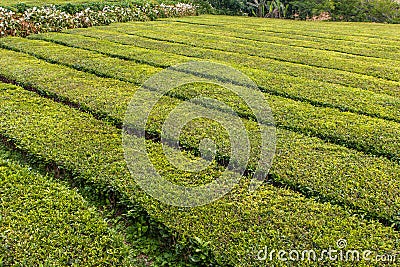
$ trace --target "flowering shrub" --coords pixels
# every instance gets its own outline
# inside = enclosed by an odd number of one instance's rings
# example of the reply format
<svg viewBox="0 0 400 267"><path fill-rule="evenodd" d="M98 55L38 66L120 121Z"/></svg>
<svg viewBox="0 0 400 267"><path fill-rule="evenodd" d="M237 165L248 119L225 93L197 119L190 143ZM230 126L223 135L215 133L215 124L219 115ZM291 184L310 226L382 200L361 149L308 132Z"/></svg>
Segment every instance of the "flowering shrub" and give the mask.
<svg viewBox="0 0 400 267"><path fill-rule="evenodd" d="M52 5L39 8L35 7L28 9L22 13L18 14L10 10L0 7L0 36L12 35L13 36L25 36L34 33L53 31L60 31L69 28L78 28L102 25L107 25L113 22L124 22L138 20L138 21L153 20L158 18L187 16L190 15L196 15L196 7L190 4L183 4L179 3L174 5L166 5L162 4L157 6L153 6L147 5L131 7L109 6L105 6L102 10L96 11L89 8L73 14L65 12Z"/></svg>
<svg viewBox="0 0 400 267"><path fill-rule="evenodd" d="M12 11L0 7L0 36L11 35L19 35L19 33L23 31L23 32L30 33L35 32L35 31L32 24L26 22L23 18L19 17Z"/></svg>
<svg viewBox="0 0 400 267"><path fill-rule="evenodd" d="M161 4L159 7L159 17L164 17L162 18L171 17L178 17L188 15L192 15L196 13L196 11L195 7L190 4L180 3L173 5L167 5Z"/></svg>

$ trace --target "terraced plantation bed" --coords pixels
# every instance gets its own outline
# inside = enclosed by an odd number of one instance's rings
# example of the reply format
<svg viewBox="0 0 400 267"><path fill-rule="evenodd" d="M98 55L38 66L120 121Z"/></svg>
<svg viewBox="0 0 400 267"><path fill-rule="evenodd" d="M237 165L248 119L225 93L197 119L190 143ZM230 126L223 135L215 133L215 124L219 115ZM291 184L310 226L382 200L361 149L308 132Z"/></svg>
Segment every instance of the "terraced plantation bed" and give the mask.
<svg viewBox="0 0 400 267"><path fill-rule="evenodd" d="M324 258L319 261L291 261L296 266L322 265L379 266L376 256L391 255L394 263L399 250L400 202L400 29L398 25L351 23L321 23L218 16L200 16L145 22L136 22L34 35L24 38L0 38L0 100L0 133L2 140L19 153L30 156L31 161L50 166L69 175L69 182L91 194L99 195L130 214L146 214L145 231L157 230L175 241L168 244L172 254L184 245L188 264L203 265L210 261L220 266L286 266L286 262L275 257L262 260L257 258L261 250L314 250L319 253L330 248L338 249L338 240L347 244L342 250L371 251L372 261L345 261ZM152 198L142 191L130 175L124 156L121 139L121 130L127 106L135 93L146 80L163 69L180 63L205 60L223 64L239 69L254 81L267 100L275 118L277 140L274 162L266 181L254 193L248 190L249 176L242 177L241 182L227 195L211 204L194 208L182 208L166 205ZM222 126L203 118L186 126L177 140L184 149L184 155L195 160L199 155L199 141L206 137L213 139L218 147L216 157L206 169L197 173L178 170L166 159L160 141L162 126L170 110L194 96L208 96L225 102L237 113L245 126L252 146L246 174L253 171L259 158L260 148L259 128L269 127L268 123L254 121L254 115L238 96L217 86L198 83L171 91L152 110L146 130L148 152L158 171L176 183L188 185L203 184L221 175L230 156L230 146ZM209 103L199 102L191 105L192 109L209 109L229 119L234 116ZM131 135L132 149L143 140L143 136ZM128 218L133 225L138 217L132 216ZM158 93L153 90L148 90L147 97ZM182 264L169 262L166 258L165 265ZM239 175L232 172L230 178Z"/></svg>
<svg viewBox="0 0 400 267"><path fill-rule="evenodd" d="M1 243L0 248L2 263L4 267L19 263L32 266L41 264L48 265L88 265L105 264L113 262L117 265L123 262L128 250L123 244L121 235L111 232L106 222L95 209L89 205L81 196L74 191L68 189L66 185L57 182L34 172L14 159L2 145L0 151L0 191L2 196L0 218Z"/></svg>

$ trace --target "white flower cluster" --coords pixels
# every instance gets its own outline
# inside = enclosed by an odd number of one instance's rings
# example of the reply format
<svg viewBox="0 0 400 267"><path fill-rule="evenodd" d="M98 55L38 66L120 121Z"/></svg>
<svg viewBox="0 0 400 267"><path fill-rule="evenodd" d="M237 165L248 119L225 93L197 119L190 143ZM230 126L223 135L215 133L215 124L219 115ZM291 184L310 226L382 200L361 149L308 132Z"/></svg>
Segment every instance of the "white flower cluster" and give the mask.
<svg viewBox="0 0 400 267"><path fill-rule="evenodd" d="M95 11L89 8L75 14L71 14L61 11L55 6L48 6L39 8L35 7L28 9L23 14L17 14L0 6L0 36L11 35L26 36L32 33L36 33L52 31L60 31L69 28L78 28L95 26L100 25L107 25L113 22L124 22L138 20L152 20L161 17L171 17L192 15L196 15L196 7L189 4L163 5L155 6L147 5L141 6L132 7L132 8L116 6L107 6L99 11Z"/></svg>
<svg viewBox="0 0 400 267"><path fill-rule="evenodd" d="M178 17L183 16L196 15L197 7L190 4L182 3L178 3L174 5L167 5L161 4L160 7L159 13L159 17Z"/></svg>
<svg viewBox="0 0 400 267"><path fill-rule="evenodd" d="M11 29L15 27L15 25L19 24L19 23L15 17L15 13L11 11L4 8L0 7L0 36L3 36L7 34Z"/></svg>

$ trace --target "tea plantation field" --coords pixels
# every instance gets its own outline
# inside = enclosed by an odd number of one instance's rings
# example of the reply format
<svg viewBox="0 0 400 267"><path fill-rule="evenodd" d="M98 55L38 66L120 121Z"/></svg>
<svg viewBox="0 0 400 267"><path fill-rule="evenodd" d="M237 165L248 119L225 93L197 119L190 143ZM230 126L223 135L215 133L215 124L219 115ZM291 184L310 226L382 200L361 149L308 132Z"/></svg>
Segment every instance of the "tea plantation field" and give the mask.
<svg viewBox="0 0 400 267"><path fill-rule="evenodd" d="M133 22L31 35L26 38L14 37L0 38L0 136L3 144L0 149L0 265L34 265L47 259L48 264L104 265L209 266L382 266L382 255L391 256L389 264L400 263L400 88L400 25L361 23L329 23L205 15L195 17L173 18L147 22ZM213 203L195 208L180 208L161 203L145 193L130 175L124 156L121 134L125 113L131 99L147 79L166 68L190 61L209 61L233 67L251 78L257 85L271 107L276 125L276 151L271 169L265 182L254 192L248 190L249 176L259 160L260 146L259 127L268 127L264 122L257 123L252 112L237 95L214 85L197 84L181 87L164 95L151 112L146 130L146 144L149 156L159 172L178 184L202 184L220 176L230 158L230 146L224 128L205 117L187 125L177 140L188 158L199 159L199 141L206 137L214 140L217 146L216 157L205 170L195 173L176 169L166 158L160 141L162 127L170 110L195 96L208 96L224 102L236 112L245 126L252 147L246 174L231 192ZM319 258L321 251L331 249L371 251L370 259L357 261L323 258L314 261L277 258L277 251L315 250ZM233 115L206 103L196 103L194 109L209 109L228 118ZM276 251L271 258L259 259L260 250L264 256L264 247ZM132 145L145 137L132 135ZM150 95L158 92L149 90Z"/></svg>

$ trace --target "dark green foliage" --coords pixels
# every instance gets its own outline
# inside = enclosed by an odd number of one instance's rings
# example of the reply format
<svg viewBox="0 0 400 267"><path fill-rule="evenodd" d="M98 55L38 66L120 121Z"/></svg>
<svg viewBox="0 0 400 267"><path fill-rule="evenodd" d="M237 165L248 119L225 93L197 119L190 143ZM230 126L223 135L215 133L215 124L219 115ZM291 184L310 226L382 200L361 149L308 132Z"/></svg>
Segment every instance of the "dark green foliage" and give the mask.
<svg viewBox="0 0 400 267"><path fill-rule="evenodd" d="M216 12L216 11L212 5L206 0L184 0L180 1L176 1L174 2L186 3L190 3L196 6L197 6L197 10L198 14L215 14ZM163 2L165 3L164 0Z"/></svg>
<svg viewBox="0 0 400 267"><path fill-rule="evenodd" d="M376 1L369 2L367 3L371 6L366 10L367 16L367 21L376 22L396 23L400 23L400 2L397 0L374 0Z"/></svg>
<svg viewBox="0 0 400 267"><path fill-rule="evenodd" d="M400 23L400 3L393 0L335 0L335 8L333 14L333 18L337 20L354 21L384 22L391 23Z"/></svg>
<svg viewBox="0 0 400 267"><path fill-rule="evenodd" d="M251 0L247 1L241 0L209 0L209 3L221 13L230 15L235 14L241 14L246 13L252 16L279 18L293 18L308 19L314 16L318 16L322 13L327 13L335 20L380 22L395 23L400 23L400 4L394 0L273 0L269 1L265 0Z"/></svg>
<svg viewBox="0 0 400 267"><path fill-rule="evenodd" d="M333 12L334 16L335 19L349 21L361 21L366 19L366 15L362 9L362 0L335 0L335 11Z"/></svg>
<svg viewBox="0 0 400 267"><path fill-rule="evenodd" d="M212 7L216 9L218 13L230 15L239 15L244 13L247 9L246 4L246 0L208 0Z"/></svg>
<svg viewBox="0 0 400 267"><path fill-rule="evenodd" d="M12 9L19 13L23 13L25 11L30 7L24 3L18 3L14 5Z"/></svg>
<svg viewBox="0 0 400 267"><path fill-rule="evenodd" d="M289 15L292 9L292 7L289 3L289 1L273 0L274 1L260 0L253 0L248 2L247 1L248 7L248 11L250 15L261 17L276 18L285 18L289 17Z"/></svg>
<svg viewBox="0 0 400 267"><path fill-rule="evenodd" d="M297 14L299 18L303 19L310 18L314 16L317 16L324 12L333 13L331 12L335 9L334 2L335 0L300 0L295 1L290 1L290 4L292 11L291 17Z"/></svg>

